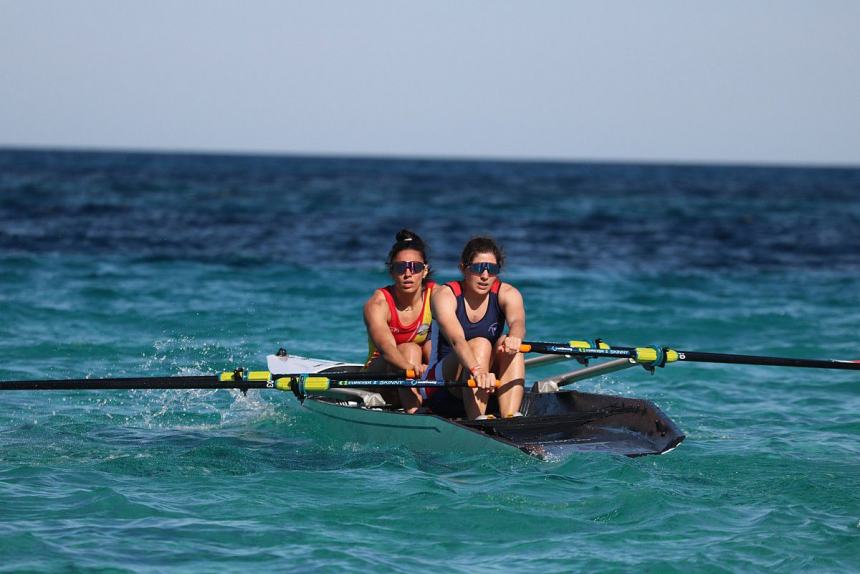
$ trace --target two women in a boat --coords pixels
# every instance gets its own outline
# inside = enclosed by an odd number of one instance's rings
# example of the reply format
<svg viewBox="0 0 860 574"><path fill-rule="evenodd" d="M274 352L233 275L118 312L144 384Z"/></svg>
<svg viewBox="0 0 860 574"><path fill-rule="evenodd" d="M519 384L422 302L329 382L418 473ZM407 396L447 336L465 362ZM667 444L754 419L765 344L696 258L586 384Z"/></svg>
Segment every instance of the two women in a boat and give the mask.
<svg viewBox="0 0 860 574"><path fill-rule="evenodd" d="M516 288L497 279L505 259L495 240L488 237L475 237L467 243L461 255L460 268L464 279L437 286L427 280L429 272L424 244L416 234L402 230L388 257L389 270L395 284L377 290L365 306L365 318L371 346L368 369L411 369L431 380L460 381L475 380L478 387L429 388L420 393L412 389L398 389L401 406L408 412L416 412L423 404L438 414L446 416L467 416L471 419L485 417L490 396L495 395L501 417L518 416L523 395L525 370L523 355L518 351L525 333L525 312L521 295ZM431 307L433 322L429 324Z"/></svg>

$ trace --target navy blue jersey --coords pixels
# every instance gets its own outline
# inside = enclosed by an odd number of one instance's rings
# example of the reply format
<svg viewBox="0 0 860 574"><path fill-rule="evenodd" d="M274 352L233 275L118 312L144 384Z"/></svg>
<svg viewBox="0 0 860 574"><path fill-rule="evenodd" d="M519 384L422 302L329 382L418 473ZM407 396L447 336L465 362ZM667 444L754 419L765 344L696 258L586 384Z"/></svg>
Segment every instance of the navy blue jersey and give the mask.
<svg viewBox="0 0 860 574"><path fill-rule="evenodd" d="M457 301L456 314L459 322L463 329L466 341L480 337L488 339L493 345L503 334L506 321L505 315L499 304L498 295L501 285L501 281L494 281L489 294L489 300L485 314L478 322L469 321L466 311L462 287L459 282L453 281L444 284L454 292ZM431 329L432 335L432 347L429 365L434 365L446 357L451 352L452 347L438 325L434 325Z"/></svg>

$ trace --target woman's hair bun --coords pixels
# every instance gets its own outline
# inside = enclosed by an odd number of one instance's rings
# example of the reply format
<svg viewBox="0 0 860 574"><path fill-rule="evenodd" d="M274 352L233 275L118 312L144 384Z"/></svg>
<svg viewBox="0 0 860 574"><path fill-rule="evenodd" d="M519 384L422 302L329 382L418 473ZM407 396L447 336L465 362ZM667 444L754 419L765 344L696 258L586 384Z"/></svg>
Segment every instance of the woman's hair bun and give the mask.
<svg viewBox="0 0 860 574"><path fill-rule="evenodd" d="M404 228L399 231L396 236L396 242L402 242L412 241L418 238L416 234L410 230Z"/></svg>

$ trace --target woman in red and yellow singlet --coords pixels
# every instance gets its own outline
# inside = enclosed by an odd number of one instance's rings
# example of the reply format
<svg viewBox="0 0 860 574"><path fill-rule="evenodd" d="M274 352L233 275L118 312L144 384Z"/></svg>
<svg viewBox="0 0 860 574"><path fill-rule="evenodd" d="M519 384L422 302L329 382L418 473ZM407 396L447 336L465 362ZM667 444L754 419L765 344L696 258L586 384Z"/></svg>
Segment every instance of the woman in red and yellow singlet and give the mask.
<svg viewBox="0 0 860 574"><path fill-rule="evenodd" d="M424 243L418 235L405 229L397 234L395 243L390 250L387 262L389 272L393 280L392 284L376 290L364 307L364 318L368 333L369 353L365 368L370 371L413 370L420 376L426 368L430 350L430 329L432 321L430 299L434 283L429 280L430 271ZM413 414L422 405L422 397L416 389L400 388L397 392L401 408Z"/></svg>

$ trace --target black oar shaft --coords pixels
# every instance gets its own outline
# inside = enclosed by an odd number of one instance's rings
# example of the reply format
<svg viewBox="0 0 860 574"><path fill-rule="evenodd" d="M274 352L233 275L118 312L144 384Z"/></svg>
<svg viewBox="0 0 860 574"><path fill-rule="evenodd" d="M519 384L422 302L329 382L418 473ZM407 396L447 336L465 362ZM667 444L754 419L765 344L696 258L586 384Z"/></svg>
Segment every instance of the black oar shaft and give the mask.
<svg viewBox="0 0 860 574"><path fill-rule="evenodd" d="M569 355L590 358L629 358L644 364L654 364L658 366L677 361L793 367L850 370L860 370L860 361L853 361L822 359L806 359L717 353L690 351L678 351L667 348L630 347L588 348L572 347L564 343L523 342L522 351L561 355ZM650 357L644 361L642 357Z"/></svg>
<svg viewBox="0 0 860 574"><path fill-rule="evenodd" d="M293 378L300 376L312 376L325 377L331 380L346 381L364 381L393 380L412 379L416 378L413 372L401 371L384 372L352 371L337 371L302 374L272 374L272 379Z"/></svg>
<svg viewBox="0 0 860 574"><path fill-rule="evenodd" d="M545 354L564 355L598 358L635 358L635 349L627 347L595 348L582 348L572 347L566 344L560 343L534 342L523 342L521 348L522 352L532 352Z"/></svg>
<svg viewBox="0 0 860 574"><path fill-rule="evenodd" d="M758 356L688 351L677 351L679 361L691 361L698 362L777 366L853 370L860 370L860 362L831 360L786 358L780 357Z"/></svg>
<svg viewBox="0 0 860 574"><path fill-rule="evenodd" d="M221 375L178 376L118 378L43 380L24 380L0 382L0 391L9 390L119 390L146 389L237 389L242 390L284 388L272 382L284 379L295 380L306 377L324 377L335 384L339 381L345 381L342 386L354 386L386 384L385 380L391 380L391 384L403 386L405 375L414 374L403 371L395 373L380 373L337 371L317 375L295 374L271 374L267 372L255 372L247 373L243 370L238 370L231 374L228 372Z"/></svg>
<svg viewBox="0 0 860 574"><path fill-rule="evenodd" d="M207 376L148 377L136 378L78 379L54 380L31 380L9 381L0 382L0 391L5 390L120 390L143 389L250 389L272 387L266 381L222 381L216 376Z"/></svg>

